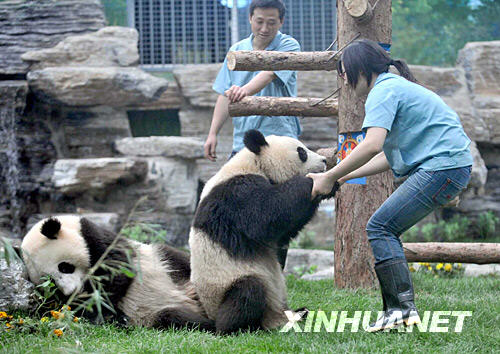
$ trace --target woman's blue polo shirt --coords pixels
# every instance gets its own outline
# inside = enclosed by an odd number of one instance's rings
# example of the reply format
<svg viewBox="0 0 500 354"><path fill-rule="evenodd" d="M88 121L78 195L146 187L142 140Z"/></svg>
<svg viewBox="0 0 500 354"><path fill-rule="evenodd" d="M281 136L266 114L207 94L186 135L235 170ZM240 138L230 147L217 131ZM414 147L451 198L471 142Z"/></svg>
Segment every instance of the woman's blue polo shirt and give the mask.
<svg viewBox="0 0 500 354"><path fill-rule="evenodd" d="M243 141L244 133L250 129L256 129L266 136L269 135L282 135L297 138L301 133L301 126L298 118L293 116L287 116L271 117L267 116L253 115L254 116L236 117L232 118L234 130L233 131L233 151L240 151L244 146ZM259 96L290 97L297 97L297 75L295 71L275 71L276 78L259 92L254 95ZM213 85L213 89L221 95L233 85L244 86L260 72L230 71L227 66L227 58L221 68ZM265 50L284 51L300 51L300 45L294 38L279 31L273 40ZM233 45L229 51L248 50L253 50L252 41L254 37L253 34L247 38Z"/></svg>
<svg viewBox="0 0 500 354"><path fill-rule="evenodd" d="M395 176L399 177L407 175L417 169L432 170L442 170L468 166L472 166L473 160L469 146L471 141L465 133L458 116L438 95L418 84L409 81L400 76L390 73L380 73L377 78L373 87L369 93L365 105L365 118L362 127L363 131L370 127L381 127L387 129L388 133L383 148L385 154Z"/></svg>

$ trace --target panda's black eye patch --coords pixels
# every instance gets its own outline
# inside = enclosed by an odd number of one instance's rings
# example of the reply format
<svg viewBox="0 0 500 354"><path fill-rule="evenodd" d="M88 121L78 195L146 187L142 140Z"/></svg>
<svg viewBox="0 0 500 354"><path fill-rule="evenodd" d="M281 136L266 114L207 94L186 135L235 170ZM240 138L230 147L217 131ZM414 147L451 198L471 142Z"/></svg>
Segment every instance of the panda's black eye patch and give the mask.
<svg viewBox="0 0 500 354"><path fill-rule="evenodd" d="M60 264L59 262L58 268L60 272L66 274L70 274L74 272L75 270L75 266L69 263L65 262L61 262Z"/></svg>
<svg viewBox="0 0 500 354"><path fill-rule="evenodd" d="M307 153L304 148L300 147L297 147L297 151L300 159L302 162L306 162L307 160Z"/></svg>

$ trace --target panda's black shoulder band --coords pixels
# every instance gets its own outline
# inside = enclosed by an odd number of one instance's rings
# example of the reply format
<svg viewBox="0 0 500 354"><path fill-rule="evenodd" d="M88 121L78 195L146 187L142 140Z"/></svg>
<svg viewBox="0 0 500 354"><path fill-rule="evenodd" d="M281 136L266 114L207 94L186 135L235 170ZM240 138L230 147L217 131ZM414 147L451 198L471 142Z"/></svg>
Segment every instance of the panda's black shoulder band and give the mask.
<svg viewBox="0 0 500 354"><path fill-rule="evenodd" d="M61 225L60 221L54 218L48 218L42 225L41 229L41 233L45 236L50 239L56 239L57 235L61 228Z"/></svg>

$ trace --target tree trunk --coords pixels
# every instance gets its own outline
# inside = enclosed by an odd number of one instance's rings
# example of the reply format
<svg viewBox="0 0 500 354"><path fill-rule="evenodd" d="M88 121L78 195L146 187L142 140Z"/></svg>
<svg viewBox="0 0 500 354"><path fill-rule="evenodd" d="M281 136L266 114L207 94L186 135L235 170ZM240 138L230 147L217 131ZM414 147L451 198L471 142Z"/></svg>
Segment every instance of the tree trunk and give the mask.
<svg viewBox="0 0 500 354"><path fill-rule="evenodd" d="M267 71L294 70L304 71L325 70L327 71L336 70L336 52L331 51L313 52L290 52L268 51L235 51L227 53L227 65L229 70L240 71Z"/></svg>
<svg viewBox="0 0 500 354"><path fill-rule="evenodd" d="M238 102L229 104L229 115L233 117L238 116L260 115L267 116L299 116L322 117L330 117L338 115L338 101L335 99L328 99L323 101L319 98L276 97L248 96Z"/></svg>
<svg viewBox="0 0 500 354"><path fill-rule="evenodd" d="M349 287L353 288L374 286L376 278L373 268L374 261L371 249L368 242L365 227L370 217L393 191L393 179L389 171L388 172L367 178L367 185L344 184L337 194L336 203L336 226L335 249L335 285L341 288ZM380 0L373 12L373 17L371 21L361 24L347 13L343 0L337 2L338 45L340 49L360 32L360 38L367 38L378 42L391 43L391 1ZM360 99L351 88L346 87L343 80L339 78L338 83L341 88L339 100L339 117L338 132L342 133L360 131L364 117L364 104L366 98ZM375 1L371 0L372 8Z"/></svg>
<svg viewBox="0 0 500 354"><path fill-rule="evenodd" d="M424 243L404 243L405 255L409 262L451 262L472 263L481 264L500 263L500 243L448 243L426 242Z"/></svg>

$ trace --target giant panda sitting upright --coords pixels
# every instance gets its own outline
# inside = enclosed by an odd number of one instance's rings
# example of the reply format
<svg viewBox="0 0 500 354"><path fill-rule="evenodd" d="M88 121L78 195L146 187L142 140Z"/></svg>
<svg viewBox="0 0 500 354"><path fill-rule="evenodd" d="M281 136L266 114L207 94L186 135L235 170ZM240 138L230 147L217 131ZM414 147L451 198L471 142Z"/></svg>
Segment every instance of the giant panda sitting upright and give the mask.
<svg viewBox="0 0 500 354"><path fill-rule="evenodd" d="M110 279L102 282L116 313L110 319L115 320L119 323L161 328L191 326L212 330L214 326L213 322L206 317L189 280L190 272L189 255L165 245L145 244L125 239L119 239L115 247L105 256L104 260L120 261L138 269L140 277L131 278L123 274L111 275L109 270L98 268L94 274ZM84 217L65 215L45 219L34 225L24 238L21 246L23 259L27 267L29 278L34 284L39 284L42 276L47 275L51 276L59 290L67 297L75 291L91 291L90 283L83 280L90 268L94 266L114 240L116 235L94 224ZM127 250L131 251L131 256L127 257ZM96 311L90 317L95 317Z"/></svg>
<svg viewBox="0 0 500 354"><path fill-rule="evenodd" d="M189 242L191 253L191 281L209 318L215 321L217 333L231 333L240 330L272 329L288 323L284 311L288 310L285 279L277 257L277 250L290 242L313 216L320 202L319 198L311 201L312 179L304 177L307 173L325 171L327 159L307 149L300 141L289 137L277 136L264 137L258 130L248 130L244 138L245 148L228 161L205 185L190 233Z"/></svg>

